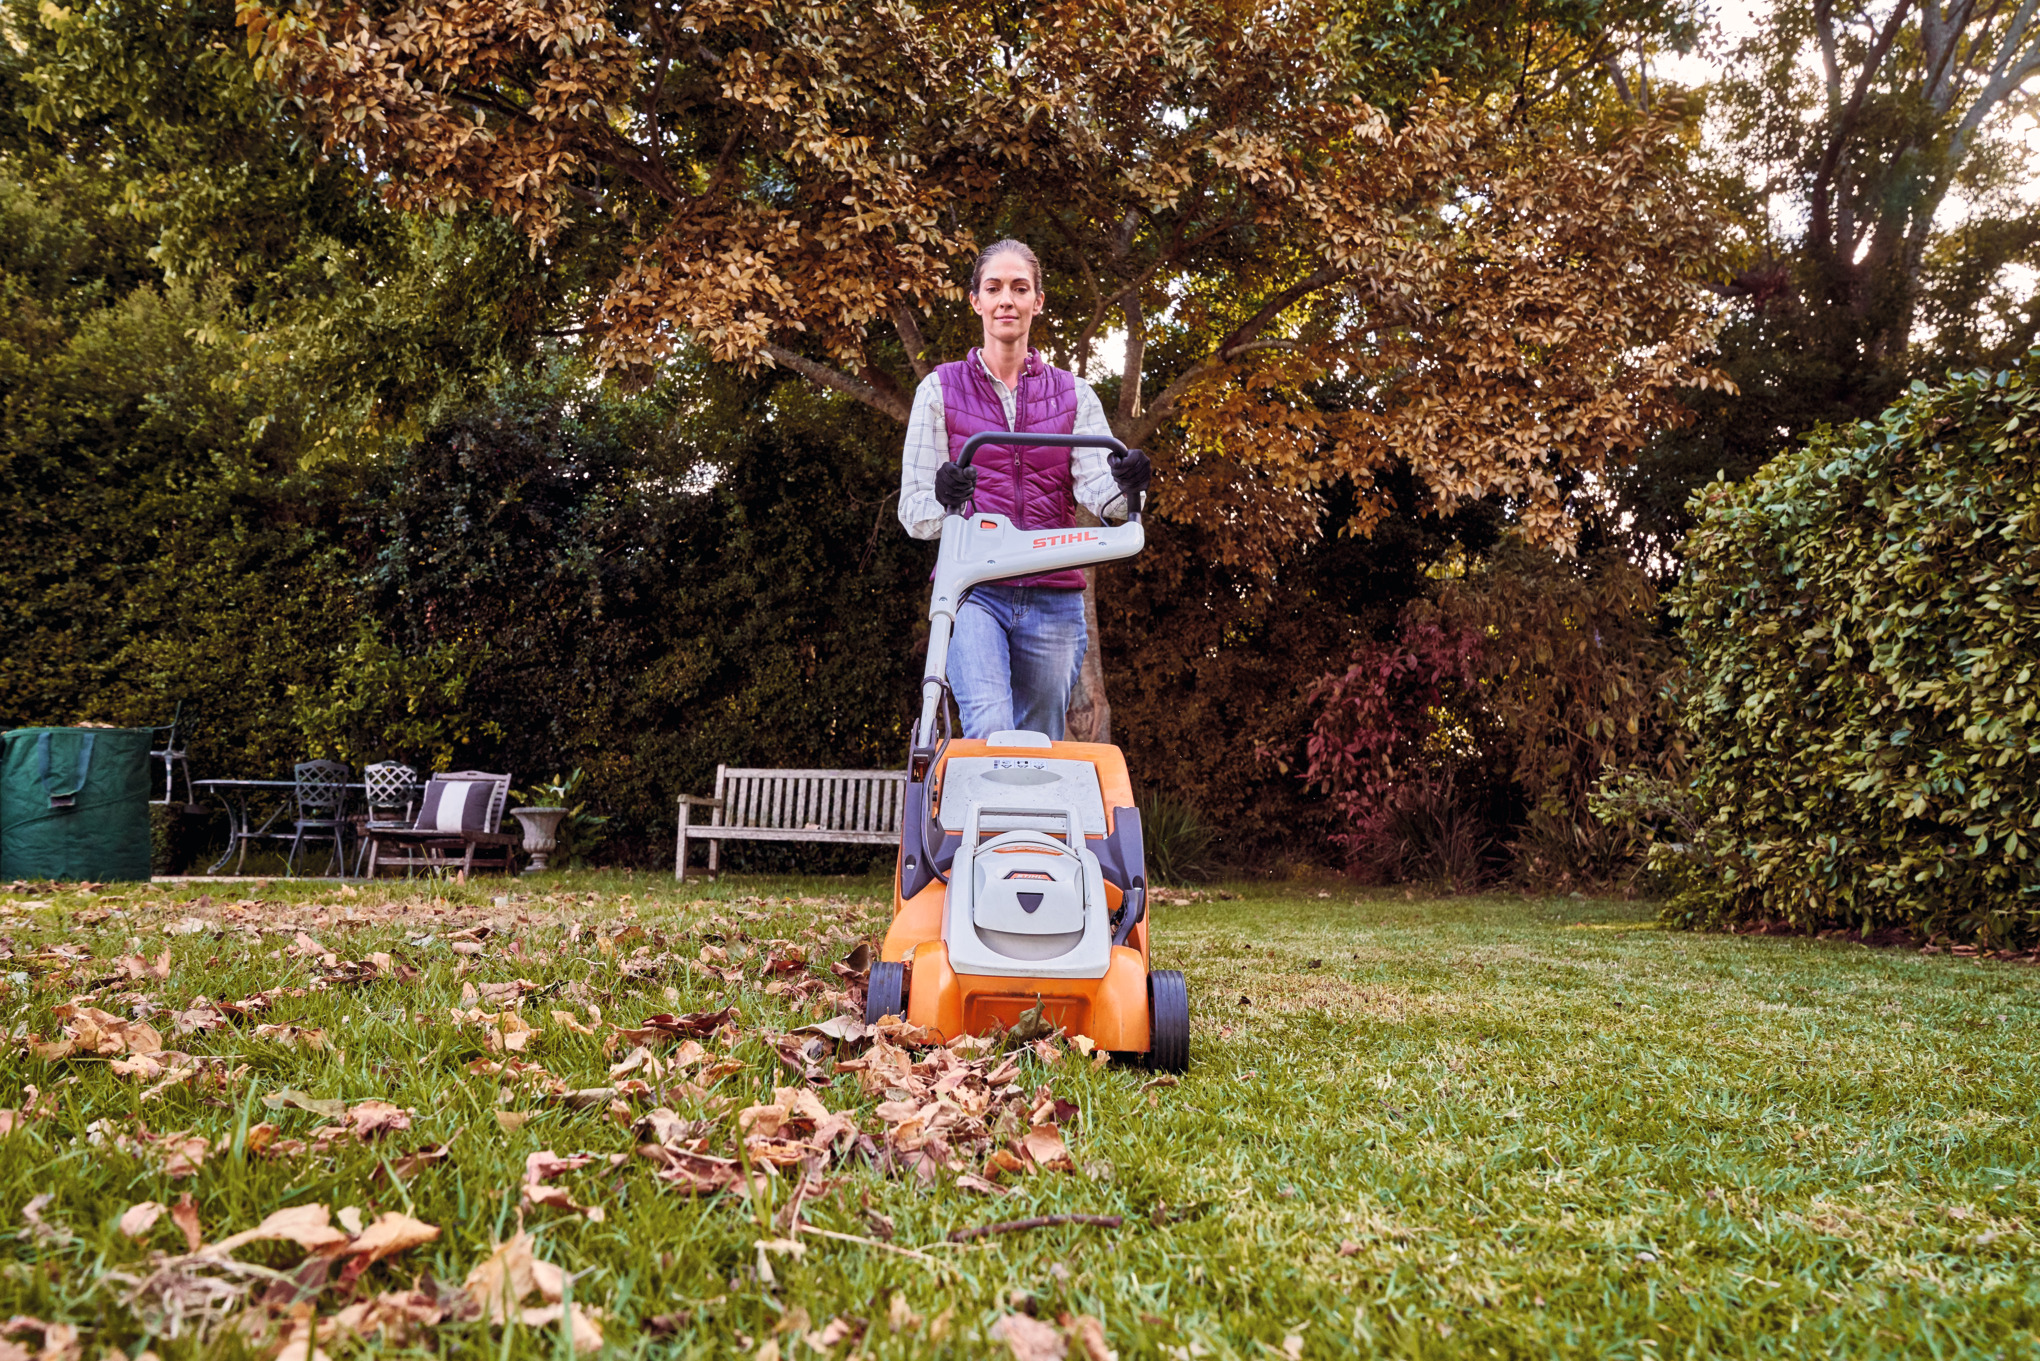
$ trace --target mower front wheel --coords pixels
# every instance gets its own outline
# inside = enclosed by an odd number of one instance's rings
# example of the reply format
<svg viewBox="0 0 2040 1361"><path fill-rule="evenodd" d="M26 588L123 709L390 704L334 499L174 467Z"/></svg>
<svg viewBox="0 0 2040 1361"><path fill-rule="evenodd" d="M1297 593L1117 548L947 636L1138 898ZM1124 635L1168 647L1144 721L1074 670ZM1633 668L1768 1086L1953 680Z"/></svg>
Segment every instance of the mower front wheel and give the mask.
<svg viewBox="0 0 2040 1361"><path fill-rule="evenodd" d="M872 965L868 981L865 1020L867 1024L875 1024L889 1014L905 1018L907 989L906 971L904 963L880 961Z"/></svg>
<svg viewBox="0 0 2040 1361"><path fill-rule="evenodd" d="M1162 1072L1179 1073L1187 1071L1189 1064L1189 1012L1186 981L1179 971L1159 970L1149 973L1148 986L1150 1013L1150 1046L1145 1066Z"/></svg>

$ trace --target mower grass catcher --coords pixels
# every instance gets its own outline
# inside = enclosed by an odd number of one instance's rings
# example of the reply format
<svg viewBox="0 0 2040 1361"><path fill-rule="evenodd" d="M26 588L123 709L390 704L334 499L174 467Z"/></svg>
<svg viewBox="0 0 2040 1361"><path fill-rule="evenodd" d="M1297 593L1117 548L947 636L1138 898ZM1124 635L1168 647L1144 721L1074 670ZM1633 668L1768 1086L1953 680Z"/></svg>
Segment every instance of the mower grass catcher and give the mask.
<svg viewBox="0 0 2040 1361"><path fill-rule="evenodd" d="M922 711L911 752L893 921L869 981L867 1020L895 1014L948 1040L1012 1025L1037 1006L1046 1023L1159 1069L1180 1072L1188 1067L1188 1001L1182 974L1150 969L1142 830L1123 755L1114 745L1052 741L1040 732L1004 731L983 739L951 739L946 694L946 658L956 613L967 590L980 583L1132 557L1145 543L1137 507L1123 526L1029 532L994 514L951 514L945 519L934 583ZM979 446L1020 444L1123 449L1111 438L992 432L971 438L958 461L967 468Z"/></svg>

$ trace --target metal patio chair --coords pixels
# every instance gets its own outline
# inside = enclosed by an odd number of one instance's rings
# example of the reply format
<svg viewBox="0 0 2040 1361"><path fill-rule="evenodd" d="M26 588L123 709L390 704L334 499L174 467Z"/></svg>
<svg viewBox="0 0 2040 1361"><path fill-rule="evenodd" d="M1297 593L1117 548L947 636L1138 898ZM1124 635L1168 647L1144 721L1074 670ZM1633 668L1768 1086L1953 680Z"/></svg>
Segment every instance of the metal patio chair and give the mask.
<svg viewBox="0 0 2040 1361"><path fill-rule="evenodd" d="M173 802L174 784L177 770L181 767L186 784L186 808L192 808L196 806L189 769L187 748L180 744L180 733L182 704L180 700L174 710L172 722L167 725L157 725L150 731L162 737L162 749L152 749L149 754L151 762L162 761L165 773L165 786L161 803L167 806Z"/></svg>
<svg viewBox="0 0 2040 1361"><path fill-rule="evenodd" d="M356 842L355 873L358 878L362 874L374 835L379 832L405 829L411 826L418 805L420 792L417 772L409 766L394 762L379 762L363 768L364 812L353 819Z"/></svg>
<svg viewBox="0 0 2040 1361"><path fill-rule="evenodd" d="M292 876L297 873L298 858L306 842L329 841L332 846L328 864L334 874L343 871L346 865L345 852L347 784L351 769L344 764L323 759L297 764L294 768L295 832L287 858L287 867Z"/></svg>

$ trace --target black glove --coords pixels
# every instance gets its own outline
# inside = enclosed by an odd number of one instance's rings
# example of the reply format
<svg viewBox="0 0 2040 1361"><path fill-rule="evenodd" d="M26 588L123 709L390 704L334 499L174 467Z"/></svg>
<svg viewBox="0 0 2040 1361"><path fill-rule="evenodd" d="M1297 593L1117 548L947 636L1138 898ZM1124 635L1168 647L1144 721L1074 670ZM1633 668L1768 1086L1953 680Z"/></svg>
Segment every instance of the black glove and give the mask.
<svg viewBox="0 0 2040 1361"><path fill-rule="evenodd" d="M1120 492L1125 496L1129 512L1142 509L1142 499L1150 485L1152 470L1149 458L1139 449L1130 449L1122 453L1108 454L1108 467Z"/></svg>
<svg viewBox="0 0 2040 1361"><path fill-rule="evenodd" d="M977 479L977 469L963 467L951 462L940 465L935 473L935 497L949 514L959 514L974 492Z"/></svg>

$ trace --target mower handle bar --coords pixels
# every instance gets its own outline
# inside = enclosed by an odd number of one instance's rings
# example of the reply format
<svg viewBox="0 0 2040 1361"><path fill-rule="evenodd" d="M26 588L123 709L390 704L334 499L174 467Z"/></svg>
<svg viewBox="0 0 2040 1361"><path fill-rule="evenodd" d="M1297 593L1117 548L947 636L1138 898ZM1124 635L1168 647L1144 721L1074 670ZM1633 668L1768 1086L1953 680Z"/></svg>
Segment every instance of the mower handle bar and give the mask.
<svg viewBox="0 0 2040 1361"><path fill-rule="evenodd" d="M960 467L968 469L978 448L987 444L1008 445L1028 445L1076 449L1088 447L1095 447L1122 454L1128 452L1127 447L1114 437L1001 431L992 431L972 436L966 443L957 460Z"/></svg>
<svg viewBox="0 0 2040 1361"><path fill-rule="evenodd" d="M1127 446L1112 436L1085 435L999 431L980 432L969 438L956 460L959 467L969 469L977 449L986 445L1027 445L1073 449L1094 447L1121 454L1129 452ZM1136 523L1142 518L1140 509L1129 505L1128 519Z"/></svg>

